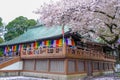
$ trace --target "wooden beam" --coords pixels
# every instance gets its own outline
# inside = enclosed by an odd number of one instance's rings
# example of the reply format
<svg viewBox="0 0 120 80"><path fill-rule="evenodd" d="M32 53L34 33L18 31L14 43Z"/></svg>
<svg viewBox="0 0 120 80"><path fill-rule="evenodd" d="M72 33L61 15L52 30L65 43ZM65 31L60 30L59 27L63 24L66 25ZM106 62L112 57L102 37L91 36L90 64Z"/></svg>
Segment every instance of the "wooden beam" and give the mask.
<svg viewBox="0 0 120 80"><path fill-rule="evenodd" d="M0 69L10 65L16 62L21 61L20 57L12 57L14 58L9 60L5 62L4 61L1 65L0 63Z"/></svg>

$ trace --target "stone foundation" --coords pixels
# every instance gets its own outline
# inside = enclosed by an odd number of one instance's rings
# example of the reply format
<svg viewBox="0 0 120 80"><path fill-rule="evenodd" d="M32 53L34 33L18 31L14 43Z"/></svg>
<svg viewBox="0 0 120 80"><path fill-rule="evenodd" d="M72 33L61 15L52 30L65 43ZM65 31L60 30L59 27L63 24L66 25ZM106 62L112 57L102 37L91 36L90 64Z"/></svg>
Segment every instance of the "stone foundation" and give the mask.
<svg viewBox="0 0 120 80"><path fill-rule="evenodd" d="M115 73L112 71L103 71L105 72L102 71L100 72L95 72L94 71L93 76L98 76L103 75Z"/></svg>
<svg viewBox="0 0 120 80"><path fill-rule="evenodd" d="M9 76L19 76L20 74L20 72L0 72L0 76L2 77Z"/></svg>
<svg viewBox="0 0 120 80"><path fill-rule="evenodd" d="M54 74L42 73L28 72L0 72L0 76L4 77L7 76L27 76L34 77L43 78L57 80L84 80L85 77L87 77L87 73L79 74L63 75L65 74ZM107 74L113 73L113 71L107 71L103 72L94 72L93 75L94 76L102 75Z"/></svg>
<svg viewBox="0 0 120 80"><path fill-rule="evenodd" d="M82 74L76 74L68 75L54 74L41 73L27 72L21 72L21 75L24 76L30 76L34 77L47 78L55 80L84 80L82 79L88 75L86 73Z"/></svg>
<svg viewBox="0 0 120 80"><path fill-rule="evenodd" d="M106 71L102 73L106 74L110 74L115 72L113 71Z"/></svg>

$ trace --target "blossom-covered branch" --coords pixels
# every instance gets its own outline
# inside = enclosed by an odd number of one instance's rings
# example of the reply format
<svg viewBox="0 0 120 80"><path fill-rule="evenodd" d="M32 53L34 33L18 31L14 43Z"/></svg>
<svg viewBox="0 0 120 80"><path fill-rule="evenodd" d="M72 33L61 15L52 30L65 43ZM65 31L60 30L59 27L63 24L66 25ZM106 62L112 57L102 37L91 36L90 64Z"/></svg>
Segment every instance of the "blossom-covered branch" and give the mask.
<svg viewBox="0 0 120 80"><path fill-rule="evenodd" d="M72 30L72 31L78 32L83 35L85 34L90 35L91 35L92 38L97 38L95 37L100 36L104 37L105 40L110 41L117 38L113 37L109 38L101 35L109 33L109 37L110 35L113 36L113 35L115 36L119 34L120 32L120 7L116 5L118 5L120 4L119 0L59 0L58 2L54 3L46 4L41 7L41 8L37 10L39 11L35 11L37 12L35 13L40 15L40 20L45 24L48 26L57 25L66 25L73 29Z"/></svg>

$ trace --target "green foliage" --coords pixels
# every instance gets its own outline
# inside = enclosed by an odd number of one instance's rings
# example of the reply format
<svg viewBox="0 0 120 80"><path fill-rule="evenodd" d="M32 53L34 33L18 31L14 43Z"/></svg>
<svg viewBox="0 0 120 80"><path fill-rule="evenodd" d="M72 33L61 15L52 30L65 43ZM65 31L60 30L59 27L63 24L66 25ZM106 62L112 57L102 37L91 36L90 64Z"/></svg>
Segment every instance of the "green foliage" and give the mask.
<svg viewBox="0 0 120 80"><path fill-rule="evenodd" d="M3 38L0 37L0 43L3 43L4 42Z"/></svg>
<svg viewBox="0 0 120 80"><path fill-rule="evenodd" d="M106 43L102 38L98 37L95 39L100 43Z"/></svg>
<svg viewBox="0 0 120 80"><path fill-rule="evenodd" d="M27 31L27 29L31 27L36 25L38 23L33 19L27 19L26 17L20 16L18 17L13 20L14 21L9 22L7 26L6 25L6 29L9 31L4 35L5 40L7 41L12 39L22 34L26 31Z"/></svg>
<svg viewBox="0 0 120 80"><path fill-rule="evenodd" d="M0 19L0 27L3 25L1 16Z"/></svg>
<svg viewBox="0 0 120 80"><path fill-rule="evenodd" d="M0 47L0 57L3 56L4 49ZM3 43L4 42L3 38L0 37L0 43Z"/></svg>
<svg viewBox="0 0 120 80"><path fill-rule="evenodd" d="M0 57L2 57L3 56L3 52L1 50L0 52Z"/></svg>
<svg viewBox="0 0 120 80"><path fill-rule="evenodd" d="M37 24L37 23L34 19L30 19L26 22L28 22L29 27L31 27Z"/></svg>
<svg viewBox="0 0 120 80"><path fill-rule="evenodd" d="M1 47L0 48L0 57L3 56L4 49Z"/></svg>

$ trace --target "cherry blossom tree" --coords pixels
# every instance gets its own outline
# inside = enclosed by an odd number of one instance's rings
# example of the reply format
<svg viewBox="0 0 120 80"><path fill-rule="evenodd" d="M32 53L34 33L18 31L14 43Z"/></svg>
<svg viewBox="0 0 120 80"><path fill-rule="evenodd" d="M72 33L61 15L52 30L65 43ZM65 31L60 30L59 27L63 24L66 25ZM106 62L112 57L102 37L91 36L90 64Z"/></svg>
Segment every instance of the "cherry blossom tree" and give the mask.
<svg viewBox="0 0 120 80"><path fill-rule="evenodd" d="M113 48L118 47L118 44L115 43L118 41L120 32L120 0L59 0L59 1L55 3L45 4L38 9L35 13L40 15L40 20L44 22L43 23L47 25L47 26L60 25L63 27L65 26L69 26L72 30L72 31L79 32L81 35L88 36L89 34L90 38L95 38L99 36L102 39L109 45Z"/></svg>

